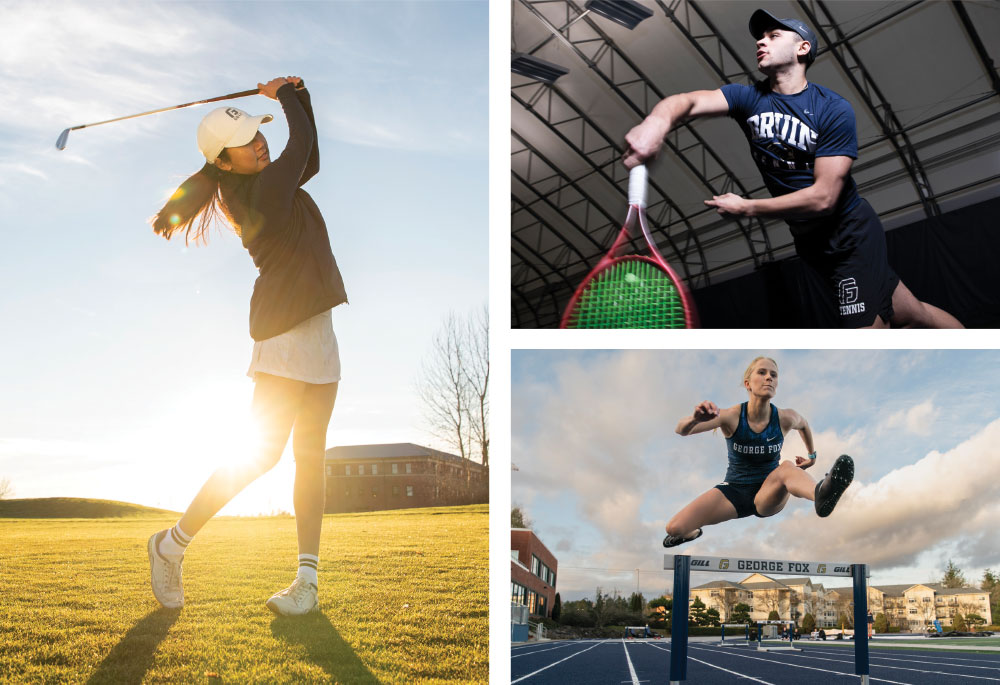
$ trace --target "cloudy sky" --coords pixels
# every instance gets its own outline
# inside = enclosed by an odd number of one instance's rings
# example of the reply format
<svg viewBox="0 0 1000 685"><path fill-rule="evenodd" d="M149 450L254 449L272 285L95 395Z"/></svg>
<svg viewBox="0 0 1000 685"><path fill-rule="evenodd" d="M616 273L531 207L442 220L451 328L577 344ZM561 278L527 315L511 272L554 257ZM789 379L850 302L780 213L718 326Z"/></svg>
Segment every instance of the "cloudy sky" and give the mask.
<svg viewBox="0 0 1000 685"><path fill-rule="evenodd" d="M876 584L938 581L950 557L977 583L985 568L1000 569L1000 459L996 459L1000 436L1000 352L971 350L669 351L515 350L512 355L512 480L512 501L525 507L537 534L559 560L558 588L564 600L593 596L596 587L630 593L638 586L648 599L670 588L672 575L662 570L664 525L684 504L722 480L726 469L726 446L721 432L680 437L674 427L703 399L728 407L746 400L742 374L752 358L762 353L779 361L779 385L774 404L795 409L810 421L819 457L809 474L820 478L840 453L855 458L857 477L829 519L817 518L811 502L792 498L783 512L769 519L748 518L707 528L702 538L677 550L683 553L870 563ZM806 453L797 432L786 437L782 456L787 460ZM698 574L693 585L716 579L739 580L731 575ZM814 579L831 587L837 579Z"/></svg>
<svg viewBox="0 0 1000 685"><path fill-rule="evenodd" d="M252 383L245 375L251 348L247 319L256 270L235 235L215 233L208 247L190 248L155 236L147 222L181 181L204 163L196 147L195 128L213 104L71 132L64 152L53 147L60 132L68 127L243 90L279 75L301 75L310 89L318 126L322 169L306 186L324 215L352 303L333 312L345 372L327 444L334 445L405 441L430 444L413 386L434 332L449 312L467 313L487 302L487 90L488 6L486 2L413 2L93 3L0 1L0 117L5 131L0 139L0 356L4 359L0 414L0 476L12 479L18 497L87 495L182 509L217 464L242 455ZM291 460L234 502L227 513L291 508ZM274 157L288 138L278 103L255 96L230 103L254 114L273 113L276 120L263 128Z"/></svg>

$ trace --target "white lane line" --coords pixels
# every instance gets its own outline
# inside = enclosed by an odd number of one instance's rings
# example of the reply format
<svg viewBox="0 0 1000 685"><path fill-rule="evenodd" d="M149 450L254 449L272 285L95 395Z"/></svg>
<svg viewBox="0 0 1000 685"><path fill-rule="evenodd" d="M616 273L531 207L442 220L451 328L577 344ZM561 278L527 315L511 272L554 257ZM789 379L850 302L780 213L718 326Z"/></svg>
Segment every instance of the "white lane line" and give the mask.
<svg viewBox="0 0 1000 685"><path fill-rule="evenodd" d="M713 664L694 658L689 655L688 660L692 661L729 673L737 676L740 678L749 680L766 685L774 685L773 683L755 678L738 672L729 670L717 665ZM648 643L654 648L669 652L670 650L651 643Z"/></svg>
<svg viewBox="0 0 1000 685"><path fill-rule="evenodd" d="M561 663L567 660L605 643L607 641L602 641L596 643L592 646L575 653L559 661L555 662L515 680L510 683L513 685Z"/></svg>
<svg viewBox="0 0 1000 685"><path fill-rule="evenodd" d="M870 649L871 659L877 658L888 660L901 660L919 663L934 663L940 665L945 665L965 667L965 664L950 664L943 660L959 661L966 662L973 662L979 664L1000 664L1000 660L965 658L948 656L943 654L931 661L923 661L919 662L915 661L917 655L913 655L913 657L908 659L894 659L888 656L882 656L886 653L894 653L882 647L881 649ZM807 651L823 654L833 654L838 653L838 648L834 648L829 651L822 651L817 647L809 646ZM971 668L997 668L994 666L967 666ZM919 655L920 658L927 659L933 658L926 653Z"/></svg>
<svg viewBox="0 0 1000 685"><path fill-rule="evenodd" d="M625 651L632 683L632 685L639 685L639 681L628 652L626 643L624 639L622 639L622 645Z"/></svg>
<svg viewBox="0 0 1000 685"><path fill-rule="evenodd" d="M885 661L903 661L909 663L917 663L932 664L938 666L949 666L961 668L979 669L986 670L997 671L997 666L979 666L963 664L956 664L946 663L934 660L928 661L920 660L916 658L911 658L905 659L888 657L875 654L870 654L870 659L877 659ZM831 654L831 652L816 652L822 654ZM926 659L926 655L921 655ZM976 660L967 660L971 662ZM810 652L815 650L809 649Z"/></svg>
<svg viewBox="0 0 1000 685"><path fill-rule="evenodd" d="M852 678L858 678L855 674L795 664L779 661L775 659L768 659L750 656L745 654L726 651L725 654L737 657L767 662L771 664L824 672ZM870 676L870 681L886 682L895 685L912 685L910 684ZM705 651L713 651L718 655L718 651L707 648L700 648Z"/></svg>
<svg viewBox="0 0 1000 685"><path fill-rule="evenodd" d="M564 644L555 646L542 649L536 649L529 652L524 652L511 656L512 659L544 652L550 651L567 647L570 645Z"/></svg>
<svg viewBox="0 0 1000 685"><path fill-rule="evenodd" d="M891 665L874 664L874 667L895 670L900 670L913 671L918 673L947 675L959 678L964 678L981 679L1000 682L1000 678L989 678L981 676L970 675L938 671L932 671L924 669L908 668ZM849 664L853 663L853 659L849 660L827 658L815 656L796 655L794 658L799 659L809 659L827 661ZM959 668L970 668L969 666L944 664L944 666L953 666ZM786 662L774 662L784 664ZM989 670L996 671L996 669L990 669Z"/></svg>

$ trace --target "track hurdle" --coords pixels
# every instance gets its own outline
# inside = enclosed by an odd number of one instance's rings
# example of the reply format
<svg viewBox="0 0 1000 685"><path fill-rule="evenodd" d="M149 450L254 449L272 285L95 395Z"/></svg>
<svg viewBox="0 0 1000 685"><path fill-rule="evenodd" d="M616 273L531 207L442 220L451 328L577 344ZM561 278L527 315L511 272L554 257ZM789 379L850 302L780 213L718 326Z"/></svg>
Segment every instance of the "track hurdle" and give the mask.
<svg viewBox="0 0 1000 685"><path fill-rule="evenodd" d="M750 641L749 624L723 624L721 627L721 639L717 646L733 646L734 644L749 645ZM731 639L730 643L726 643L726 628L739 628L743 630L744 635L742 639L736 638L741 642L734 643Z"/></svg>
<svg viewBox="0 0 1000 685"><path fill-rule="evenodd" d="M757 641L757 651L801 651L801 648L794 647L794 631L795 621L791 620L766 620L762 621L756 621ZM776 647L763 645L763 632L762 625L787 625L789 636L788 645Z"/></svg>
<svg viewBox="0 0 1000 685"><path fill-rule="evenodd" d="M753 559L730 557L712 557L666 554L664 558L664 569L674 571L669 683L677 685L686 679L690 577L691 571L758 573L770 575L794 575L852 577L853 581L854 621L855 626L865 626L867 622L867 579L870 575L867 564L854 564L835 562L800 561L777 559ZM855 629L855 671L863 685L868 685L870 681L868 640L866 631Z"/></svg>

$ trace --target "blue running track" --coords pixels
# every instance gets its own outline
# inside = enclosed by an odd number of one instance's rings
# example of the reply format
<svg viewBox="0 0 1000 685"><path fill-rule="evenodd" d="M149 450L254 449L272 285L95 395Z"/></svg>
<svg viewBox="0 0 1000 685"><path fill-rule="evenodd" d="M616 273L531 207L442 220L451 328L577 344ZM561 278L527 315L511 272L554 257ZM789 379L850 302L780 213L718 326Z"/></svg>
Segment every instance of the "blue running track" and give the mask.
<svg viewBox="0 0 1000 685"><path fill-rule="evenodd" d="M511 654L511 682L530 685L666 685L669 681L669 640L613 640L556 641L514 645ZM770 685L818 685L860 682L854 671L854 647L801 643L802 652L760 652L748 647L719 647L709 643L689 642L687 682L696 685L738 684L760 683ZM1000 652L987 654L872 649L870 657L871 682L904 685L974 685L1000 682Z"/></svg>

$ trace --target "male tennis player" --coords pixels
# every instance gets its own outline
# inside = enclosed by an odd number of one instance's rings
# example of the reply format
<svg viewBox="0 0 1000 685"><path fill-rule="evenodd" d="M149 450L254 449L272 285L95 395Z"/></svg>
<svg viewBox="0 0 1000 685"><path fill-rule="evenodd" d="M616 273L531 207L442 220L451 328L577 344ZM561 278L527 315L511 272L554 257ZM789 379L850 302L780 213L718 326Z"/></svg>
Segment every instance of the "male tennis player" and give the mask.
<svg viewBox="0 0 1000 685"><path fill-rule="evenodd" d="M747 137L754 160L772 197L767 199L746 199L730 192L704 201L724 216L756 216L782 218L790 225L798 256L825 280L839 306L839 324L844 328L901 326L962 327L959 321L941 309L917 300L888 265L884 229L870 204L860 197L849 171L858 151L855 117L850 103L835 92L807 81L806 72L816 56L816 34L801 21L793 18L779 19L759 8L749 19L750 34L756 39L758 70L768 77L752 86L729 84L719 89L676 94L661 101L643 122L627 133L624 163L629 169L656 157L669 130L686 120L727 114L736 120Z"/></svg>

